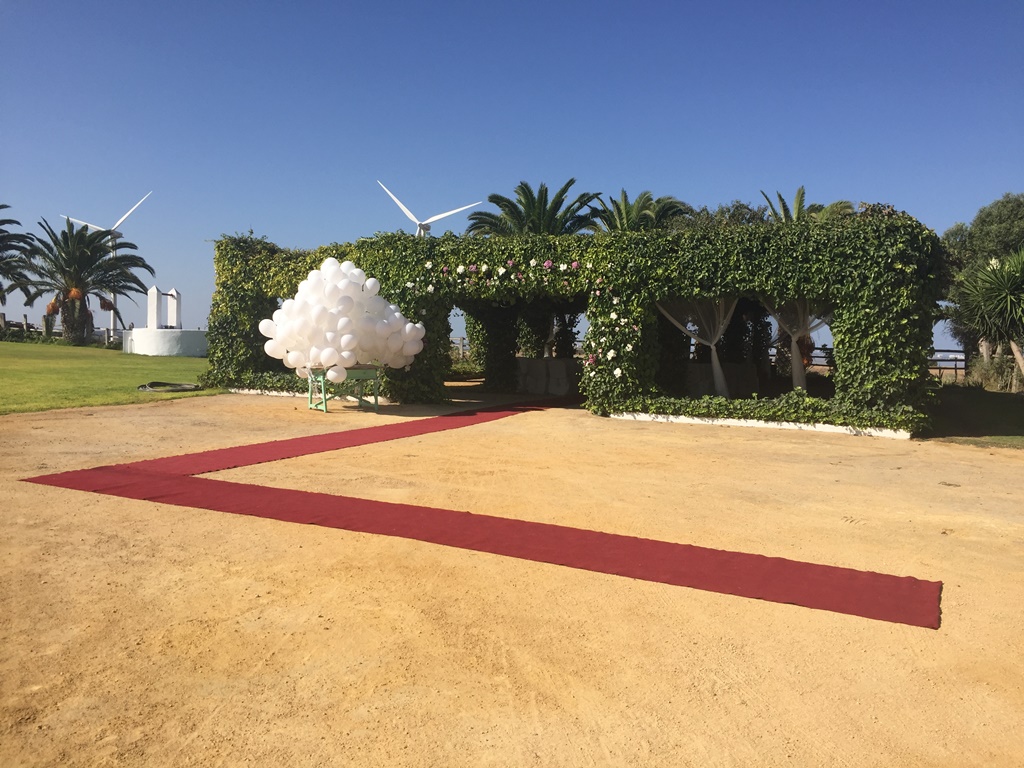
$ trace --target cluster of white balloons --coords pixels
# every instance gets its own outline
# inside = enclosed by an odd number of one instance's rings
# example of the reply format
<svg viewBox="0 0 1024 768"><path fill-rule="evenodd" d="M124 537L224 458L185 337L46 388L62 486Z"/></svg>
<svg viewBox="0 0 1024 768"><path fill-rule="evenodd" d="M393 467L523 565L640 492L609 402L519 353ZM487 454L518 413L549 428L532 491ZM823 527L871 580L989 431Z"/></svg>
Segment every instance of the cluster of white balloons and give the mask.
<svg viewBox="0 0 1024 768"><path fill-rule="evenodd" d="M338 384L346 379L348 369L356 365L374 364L398 368L408 366L422 349L425 329L422 323L412 323L403 316L396 305L390 304L379 295L380 282L355 266L350 260L340 263L335 258L329 258L300 283L295 298L286 300L270 319L260 320L259 331L269 339L263 344L267 354L282 361L302 378L308 378L311 368L324 368L329 380Z"/></svg>

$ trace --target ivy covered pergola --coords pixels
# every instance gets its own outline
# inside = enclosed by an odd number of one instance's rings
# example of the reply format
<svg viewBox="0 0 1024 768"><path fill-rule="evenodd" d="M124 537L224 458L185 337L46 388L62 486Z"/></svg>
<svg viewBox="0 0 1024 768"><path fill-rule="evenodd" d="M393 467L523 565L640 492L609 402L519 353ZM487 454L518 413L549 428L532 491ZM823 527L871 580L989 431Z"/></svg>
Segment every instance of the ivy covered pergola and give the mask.
<svg viewBox="0 0 1024 768"><path fill-rule="evenodd" d="M309 251L289 250L250 236L223 237L215 246L216 285L209 325L209 385L275 389L296 378L263 352L258 320L271 315L281 299L292 296L301 280L327 258L349 259L382 282L381 294L428 328L425 347L409 370L385 370L385 386L391 398L406 402L435 402L445 399L444 378L450 367L448 314L460 306L478 327L491 388L511 387L515 379L516 318L541 308L585 309L590 325L584 343L582 390L587 408L600 415L627 411L828 423L918 430L924 425L928 383L927 363L939 289L940 247L936 235L913 218L886 206L868 206L862 214L835 222L725 226L674 233L616 233L596 235L420 238L391 233ZM670 398L658 381L666 338L661 316L673 316L676 325L709 333L699 310L727 307L738 299L756 300L798 331L811 321L812 308L829 312L835 359L835 396L828 401L809 397L800 389L778 399Z"/></svg>

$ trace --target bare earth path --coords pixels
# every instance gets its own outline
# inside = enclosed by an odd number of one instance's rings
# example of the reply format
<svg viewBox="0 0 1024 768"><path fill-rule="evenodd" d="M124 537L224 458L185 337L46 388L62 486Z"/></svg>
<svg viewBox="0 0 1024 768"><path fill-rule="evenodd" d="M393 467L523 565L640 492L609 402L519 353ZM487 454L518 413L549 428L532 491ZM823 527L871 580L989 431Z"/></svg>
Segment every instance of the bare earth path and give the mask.
<svg viewBox="0 0 1024 768"><path fill-rule="evenodd" d="M779 431L626 422L597 418L575 408L528 413L470 428L215 473L225 479L485 513L942 581L942 627L935 631L384 537L123 499L19 482L35 475L388 423L452 409L385 407L378 415L335 404L328 414L306 411L304 400L229 395L148 405L4 416L0 425L0 766L360 765L431 766L1018 766L1024 764L1024 515L1020 501L1024 455L1010 450Z"/></svg>

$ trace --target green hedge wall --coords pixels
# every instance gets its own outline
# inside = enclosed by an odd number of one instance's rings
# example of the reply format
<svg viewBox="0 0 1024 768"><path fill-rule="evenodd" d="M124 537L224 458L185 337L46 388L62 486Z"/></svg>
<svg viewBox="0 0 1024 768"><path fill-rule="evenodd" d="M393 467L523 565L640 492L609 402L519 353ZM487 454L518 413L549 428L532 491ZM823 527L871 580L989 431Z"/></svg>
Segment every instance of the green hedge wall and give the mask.
<svg viewBox="0 0 1024 768"><path fill-rule="evenodd" d="M804 397L789 411L798 422L823 418L848 425L922 429L928 392L927 360L939 293L941 250L936 234L908 215L884 206L869 206L865 212L841 222L727 226L667 234L655 233L481 238L447 235L431 239L391 233L311 251L286 250L252 236L223 237L215 247L216 286L209 325L210 368L207 383L222 386L273 386L298 388L305 384L264 353L256 324L275 310L278 300L293 296L299 282L328 256L351 260L382 283L381 293L427 327L424 349L408 371L385 371L387 395L405 402L432 402L445 398L444 378L450 367L448 315L456 305L468 311L479 338L496 340L500 349L478 350L492 373L488 383L502 388L510 383L509 350L514 348L516 316L538 302L580 306L583 297L590 328L584 343L583 390L588 408L599 415L636 409L696 415L708 408L707 402L667 398L657 385L660 349L655 301L666 298L768 297L777 302L801 298L824 301L835 308L831 328L835 344L835 398L826 402ZM779 419L777 400L729 401L718 399L716 415L748 418L762 408L768 418Z"/></svg>

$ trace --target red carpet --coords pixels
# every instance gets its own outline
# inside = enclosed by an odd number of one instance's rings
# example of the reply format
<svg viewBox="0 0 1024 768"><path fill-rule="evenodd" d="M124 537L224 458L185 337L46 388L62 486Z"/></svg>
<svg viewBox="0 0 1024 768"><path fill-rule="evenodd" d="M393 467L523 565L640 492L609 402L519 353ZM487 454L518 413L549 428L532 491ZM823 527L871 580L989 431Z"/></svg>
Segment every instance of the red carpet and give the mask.
<svg viewBox="0 0 1024 768"><path fill-rule="evenodd" d="M724 551L561 526L447 510L251 485L194 477L203 473L469 426L540 408L527 406L490 409L356 430L37 477L30 482L135 499L404 538L615 575L937 629L940 623L941 583L744 553Z"/></svg>

